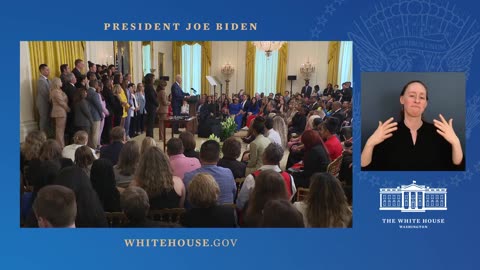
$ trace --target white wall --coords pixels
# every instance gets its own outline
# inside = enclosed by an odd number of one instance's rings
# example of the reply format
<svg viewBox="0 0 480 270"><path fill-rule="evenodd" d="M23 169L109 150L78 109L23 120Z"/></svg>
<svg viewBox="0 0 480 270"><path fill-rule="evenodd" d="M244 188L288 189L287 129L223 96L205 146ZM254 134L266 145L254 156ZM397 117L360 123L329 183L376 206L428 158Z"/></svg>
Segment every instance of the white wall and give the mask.
<svg viewBox="0 0 480 270"><path fill-rule="evenodd" d="M229 94L234 93L238 93L240 89L244 89L245 82L246 42L212 42L212 53L211 74L216 77L222 82L223 86L223 91L226 92L226 79L221 72L221 67L228 63L233 66L235 72L231 75L229 85ZM210 89L212 94L214 89ZM216 91L219 91L218 86Z"/></svg>
<svg viewBox="0 0 480 270"><path fill-rule="evenodd" d="M85 56L86 54L85 64L87 61L91 61L96 64L104 64L108 66L109 64L113 64L114 60L114 50L113 41L86 41L86 47Z"/></svg>
<svg viewBox="0 0 480 270"><path fill-rule="evenodd" d="M26 136L29 132L38 128L37 123L35 122L33 105L34 101L32 86L31 70L30 61L30 54L28 44L28 42L20 42L20 141L23 142Z"/></svg>
<svg viewBox="0 0 480 270"><path fill-rule="evenodd" d="M155 74L156 78L159 78L159 54L160 52L164 54L164 72L163 76L169 76L169 80L166 87L168 94L172 83L174 80L175 74L173 74L173 66L172 45L172 41L163 41L161 42L153 42L154 50L152 68L156 69Z"/></svg>
<svg viewBox="0 0 480 270"><path fill-rule="evenodd" d="M311 75L310 82L310 86L319 85L322 91L327 85L327 76L328 66L327 62L328 52L328 46L329 42L315 42L289 42L289 48L287 64L287 75L297 75L297 80L293 82L293 93L299 92L305 83L304 78L300 72L301 65L309 60L315 67L315 72ZM290 90L290 81L286 80L286 86L287 90Z"/></svg>

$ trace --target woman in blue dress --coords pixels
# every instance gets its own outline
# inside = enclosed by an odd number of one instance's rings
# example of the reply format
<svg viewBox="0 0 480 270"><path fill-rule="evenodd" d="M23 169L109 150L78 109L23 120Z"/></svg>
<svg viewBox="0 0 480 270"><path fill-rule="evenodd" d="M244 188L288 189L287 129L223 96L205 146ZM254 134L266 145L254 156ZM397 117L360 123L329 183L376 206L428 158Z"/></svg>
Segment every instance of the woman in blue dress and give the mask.
<svg viewBox="0 0 480 270"><path fill-rule="evenodd" d="M229 110L230 116L233 116L236 124L237 124L237 130L241 129L243 115L241 112L241 103L239 103L238 97L234 97L233 100L233 104L232 102L229 106Z"/></svg>

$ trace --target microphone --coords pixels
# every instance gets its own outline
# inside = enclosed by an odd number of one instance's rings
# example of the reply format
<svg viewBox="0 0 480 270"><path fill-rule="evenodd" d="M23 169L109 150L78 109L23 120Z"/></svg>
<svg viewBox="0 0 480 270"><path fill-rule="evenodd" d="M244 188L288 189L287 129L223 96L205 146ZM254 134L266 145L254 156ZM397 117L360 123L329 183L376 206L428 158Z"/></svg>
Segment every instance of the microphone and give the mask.
<svg viewBox="0 0 480 270"><path fill-rule="evenodd" d="M193 88L190 89L195 93L197 93L197 91Z"/></svg>

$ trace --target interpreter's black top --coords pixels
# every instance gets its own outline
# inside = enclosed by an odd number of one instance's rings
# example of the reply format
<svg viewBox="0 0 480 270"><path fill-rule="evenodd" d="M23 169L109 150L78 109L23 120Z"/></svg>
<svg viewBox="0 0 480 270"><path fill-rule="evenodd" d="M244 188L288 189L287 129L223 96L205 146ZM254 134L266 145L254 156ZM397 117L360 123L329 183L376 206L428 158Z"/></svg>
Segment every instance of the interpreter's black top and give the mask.
<svg viewBox="0 0 480 270"><path fill-rule="evenodd" d="M413 142L410 130L403 122L398 122L398 129L394 132L392 137L374 147L372 161L367 167L363 167L362 170L386 171L440 171L463 170L465 166L464 161L458 166L453 164L452 159L452 145L436 132L436 127L432 124L424 121L422 125L417 131L417 137L415 145Z"/></svg>

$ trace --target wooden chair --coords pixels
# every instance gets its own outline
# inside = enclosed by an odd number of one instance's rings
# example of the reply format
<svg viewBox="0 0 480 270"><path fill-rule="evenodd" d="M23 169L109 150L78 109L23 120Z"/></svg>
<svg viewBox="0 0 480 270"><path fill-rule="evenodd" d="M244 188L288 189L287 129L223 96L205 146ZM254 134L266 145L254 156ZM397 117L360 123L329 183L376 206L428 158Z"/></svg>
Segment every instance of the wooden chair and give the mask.
<svg viewBox="0 0 480 270"><path fill-rule="evenodd" d="M327 173L329 173L336 177L338 177L338 176L341 166L343 158L343 155L340 155L340 156L329 164L327 168Z"/></svg>
<svg viewBox="0 0 480 270"><path fill-rule="evenodd" d="M183 208L173 208L169 209L149 210L148 216L151 220L164 222L171 223L180 223L181 218L183 214L187 211Z"/></svg>
<svg viewBox="0 0 480 270"><path fill-rule="evenodd" d="M301 201L305 200L309 193L309 189L308 188L304 188L300 187L297 190L297 200L298 202Z"/></svg>
<svg viewBox="0 0 480 270"><path fill-rule="evenodd" d="M109 228L110 227L124 227L122 226L128 223L128 219L123 212L105 212Z"/></svg>

